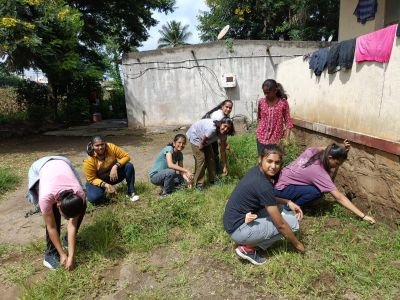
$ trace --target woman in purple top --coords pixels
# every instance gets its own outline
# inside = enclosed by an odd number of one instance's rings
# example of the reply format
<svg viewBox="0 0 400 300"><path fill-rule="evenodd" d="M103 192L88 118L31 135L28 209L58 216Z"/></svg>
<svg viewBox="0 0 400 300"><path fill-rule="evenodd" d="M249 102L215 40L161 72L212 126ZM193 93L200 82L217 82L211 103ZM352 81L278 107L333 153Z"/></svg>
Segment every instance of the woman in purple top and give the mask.
<svg viewBox="0 0 400 300"><path fill-rule="evenodd" d="M329 193L343 206L364 220L372 224L376 223L374 218L364 213L351 202L343 193L339 192L333 181L339 166L347 159L347 155L350 148L350 143L345 139L343 148L335 143L334 143L325 148L319 147L309 148L305 151L293 162L282 170L281 174L278 181L275 186L275 196L280 198L289 199L298 205L303 206L321 197L325 193ZM332 174L330 170L334 170Z"/></svg>

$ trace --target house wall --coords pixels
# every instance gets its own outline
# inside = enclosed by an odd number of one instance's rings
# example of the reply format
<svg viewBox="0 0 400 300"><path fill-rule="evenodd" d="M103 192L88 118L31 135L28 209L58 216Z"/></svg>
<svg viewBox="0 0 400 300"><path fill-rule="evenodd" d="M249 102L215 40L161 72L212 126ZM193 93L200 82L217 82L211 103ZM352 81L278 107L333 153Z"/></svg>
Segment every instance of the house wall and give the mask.
<svg viewBox="0 0 400 300"><path fill-rule="evenodd" d="M243 115L251 121L255 119L256 100L263 95L261 87L263 81L268 78L275 78L278 64L294 57L302 57L304 53L312 52L322 44L315 42L260 41L241 40L230 44L226 41L221 41L210 43L135 53L124 55L123 64L128 122L130 128L154 126L190 124L201 118L205 113L228 97L234 101L233 115ZM222 74L231 73L236 76L237 83L235 88L222 88Z"/></svg>
<svg viewBox="0 0 400 300"><path fill-rule="evenodd" d="M283 83L290 96L289 100L292 116L298 119L313 123L323 124L331 127L375 137L389 141L400 142L400 120L399 116L400 106L400 52L400 39L396 38L389 63L385 64L373 62L354 63L351 70L328 74L326 70L317 78L308 67L308 62L299 57L281 63L277 71L277 80Z"/></svg>
<svg viewBox="0 0 400 300"><path fill-rule="evenodd" d="M358 0L340 0L340 9L339 28L338 41L346 40L383 28L385 24L384 19L385 19L386 1L388 0L378 0L377 12L374 20L369 21L363 24L357 22L357 17L353 13L358 4Z"/></svg>

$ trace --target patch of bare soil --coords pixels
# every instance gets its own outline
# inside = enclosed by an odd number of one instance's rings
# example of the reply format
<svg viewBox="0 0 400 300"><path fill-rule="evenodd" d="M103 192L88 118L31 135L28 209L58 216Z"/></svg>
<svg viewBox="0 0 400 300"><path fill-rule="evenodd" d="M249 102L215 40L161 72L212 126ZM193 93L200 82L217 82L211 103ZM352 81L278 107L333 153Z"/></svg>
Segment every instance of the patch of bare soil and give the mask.
<svg viewBox="0 0 400 300"><path fill-rule="evenodd" d="M250 299L247 295L251 295L251 299L255 299L255 295L256 291L254 287L237 280L228 267L203 253L194 253L188 257L187 254L182 255L179 250L171 248L158 248L146 254L146 258L138 259L130 258L122 262L119 272L119 276L116 286L116 291L108 295L102 297L103 300L107 300L111 299L116 300L128 299L152 295L156 298L159 296L169 297L161 293L166 289L175 296L181 295L193 299ZM115 269L107 271L115 278ZM263 299L270 299L265 295L258 295Z"/></svg>
<svg viewBox="0 0 400 300"><path fill-rule="evenodd" d="M33 207L25 201L25 196L27 189L27 173L30 166L36 159L48 155L62 155L68 157L73 163L84 182L84 176L81 163L86 156L85 150L90 138L84 137L68 137L35 135L22 138L15 138L0 141L0 154L2 158L0 165L14 168L17 173L25 177L19 188L0 196L0 244L25 245L45 237L44 223L41 215L37 213L28 217L24 217ZM123 136L110 136L106 138L108 142L116 143L130 154L135 167L136 181L148 181L148 173L156 156L167 143L171 142L177 132L157 134L138 134ZM1 281L0 288L2 292L1 299L17 299L19 288ZM193 160L189 146L184 151L184 163L186 167L193 168ZM89 218L85 218L84 223L88 221ZM140 201L147 201L143 197ZM37 261L42 263L41 258Z"/></svg>

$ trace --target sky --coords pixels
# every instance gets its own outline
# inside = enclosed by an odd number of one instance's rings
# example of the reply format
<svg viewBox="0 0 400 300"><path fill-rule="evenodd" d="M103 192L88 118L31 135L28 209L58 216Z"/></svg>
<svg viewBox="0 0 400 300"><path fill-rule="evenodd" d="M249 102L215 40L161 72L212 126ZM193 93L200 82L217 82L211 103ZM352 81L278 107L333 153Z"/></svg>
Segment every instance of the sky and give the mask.
<svg viewBox="0 0 400 300"><path fill-rule="evenodd" d="M174 20L180 22L181 22L182 26L189 25L188 31L192 33L192 35L188 41L191 44L201 43L199 33L195 27L199 24L197 17L200 11L208 11L208 8L204 0L176 0L174 12L167 15L163 14L164 13L155 12L153 16L159 22L156 27L152 27L149 31L150 36L148 40L142 43L142 46L138 48L140 52L141 51L152 50L157 48L160 35L158 31L166 22Z"/></svg>

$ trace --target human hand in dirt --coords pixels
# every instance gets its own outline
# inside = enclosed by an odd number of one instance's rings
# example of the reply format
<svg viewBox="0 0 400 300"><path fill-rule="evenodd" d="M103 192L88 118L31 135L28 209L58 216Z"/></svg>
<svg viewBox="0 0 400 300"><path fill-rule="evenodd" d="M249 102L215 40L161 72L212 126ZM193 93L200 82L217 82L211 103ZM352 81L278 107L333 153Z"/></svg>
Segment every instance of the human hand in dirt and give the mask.
<svg viewBox="0 0 400 300"><path fill-rule="evenodd" d="M73 268L74 262L73 257L68 256L68 257L65 264L65 269L69 271L71 271Z"/></svg>
<svg viewBox="0 0 400 300"><path fill-rule="evenodd" d="M107 183L105 186L107 192L112 195L116 193L116 191L113 185Z"/></svg>
<svg viewBox="0 0 400 300"><path fill-rule="evenodd" d="M227 166L224 166L222 172L222 176L227 176L228 174L228 170Z"/></svg>
<svg viewBox="0 0 400 300"><path fill-rule="evenodd" d="M111 168L110 175L110 181L115 182L118 178L118 169L117 165L115 165Z"/></svg>
<svg viewBox="0 0 400 300"><path fill-rule="evenodd" d="M66 264L67 258L68 258L66 254L66 252L65 254L64 252L60 254L60 264L61 266L65 266Z"/></svg>
<svg viewBox="0 0 400 300"><path fill-rule="evenodd" d="M346 139L345 139L343 143L344 147L347 152L350 150L351 146L350 142Z"/></svg>
<svg viewBox="0 0 400 300"><path fill-rule="evenodd" d="M187 171L182 174L182 176L187 184L188 188L191 189L192 187L193 178L193 174L191 172L187 170Z"/></svg>
<svg viewBox="0 0 400 300"><path fill-rule="evenodd" d="M303 212L300 207L301 206L299 206L293 202L291 201L290 200L287 204L289 207L294 213L297 219L300 220L303 218Z"/></svg>
<svg viewBox="0 0 400 300"><path fill-rule="evenodd" d="M295 249L300 253L303 254L305 253L305 249L304 245L300 242L299 242L295 245Z"/></svg>
<svg viewBox="0 0 400 300"><path fill-rule="evenodd" d="M366 215L365 215L363 219L365 221L369 222L371 224L375 224L376 222L374 218L370 216Z"/></svg>
<svg viewBox="0 0 400 300"><path fill-rule="evenodd" d="M259 215L255 214L251 213L253 212L248 212L245 216L245 223L248 224L252 222L259 217L257 216Z"/></svg>

